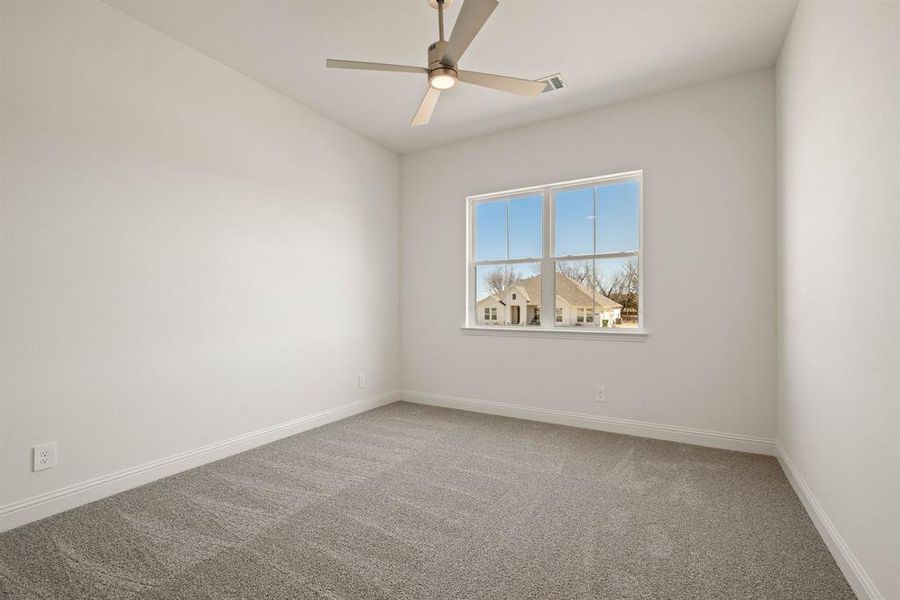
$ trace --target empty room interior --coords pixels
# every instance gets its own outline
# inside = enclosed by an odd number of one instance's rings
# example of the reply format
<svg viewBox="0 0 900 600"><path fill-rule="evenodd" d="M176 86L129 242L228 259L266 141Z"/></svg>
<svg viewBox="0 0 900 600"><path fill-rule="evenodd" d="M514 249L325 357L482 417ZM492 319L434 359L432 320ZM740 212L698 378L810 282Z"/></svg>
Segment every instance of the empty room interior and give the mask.
<svg viewBox="0 0 900 600"><path fill-rule="evenodd" d="M20 600L307 599L354 600L900 600L900 0L0 0L0 598Z"/></svg>

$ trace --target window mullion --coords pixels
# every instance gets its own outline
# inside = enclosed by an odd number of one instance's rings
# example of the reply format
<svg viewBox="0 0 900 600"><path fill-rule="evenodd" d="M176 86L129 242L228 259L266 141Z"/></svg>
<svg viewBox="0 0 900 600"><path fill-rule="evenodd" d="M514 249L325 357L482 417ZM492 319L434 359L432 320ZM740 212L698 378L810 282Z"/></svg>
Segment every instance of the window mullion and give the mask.
<svg viewBox="0 0 900 600"><path fill-rule="evenodd" d="M472 264L478 266L503 265L510 264L510 265L540 262L543 259L540 257L532 257L528 258L505 260L503 259L479 261Z"/></svg>
<svg viewBox="0 0 900 600"><path fill-rule="evenodd" d="M598 259L613 258L621 258L633 256L637 256L641 253L638 251L624 251L622 252L617 252L594 254L568 255L553 257L557 260L568 261L574 261Z"/></svg>
<svg viewBox="0 0 900 600"><path fill-rule="evenodd" d="M476 264L477 252L477 237L475 233L476 218L475 203L471 201L467 203L467 231L468 251L470 254L468 258L467 273L467 291L466 322L473 324L477 324L477 268Z"/></svg>
<svg viewBox="0 0 900 600"><path fill-rule="evenodd" d="M555 328L555 316L556 312L555 299L555 263L552 257L553 251L554 218L553 213L552 191L548 189L542 190L543 204L542 227L542 243L543 255L541 263L541 301L542 305L541 318L541 328Z"/></svg>
<svg viewBox="0 0 900 600"><path fill-rule="evenodd" d="M596 327L596 302L598 290L598 285L596 269L596 259L591 259L592 284L591 297L592 301L591 312L591 327ZM592 230L593 246L592 251L595 256L597 252L597 240L596 236L597 228L598 211L597 200L597 185L592 186L593 198L593 211Z"/></svg>
<svg viewBox="0 0 900 600"><path fill-rule="evenodd" d="M505 205L506 216L505 220L506 232L506 256L507 262L504 264L501 302L503 302L503 310L504 314L503 325L507 326L511 324L511 312L509 304L509 298L510 292L509 288L510 272L510 266L508 262L510 258L509 247L509 213L510 198L506 198Z"/></svg>
<svg viewBox="0 0 900 600"><path fill-rule="evenodd" d="M505 204L506 216L505 220L506 232L506 259L508 260L510 259L509 248L509 205L511 199L507 198Z"/></svg>

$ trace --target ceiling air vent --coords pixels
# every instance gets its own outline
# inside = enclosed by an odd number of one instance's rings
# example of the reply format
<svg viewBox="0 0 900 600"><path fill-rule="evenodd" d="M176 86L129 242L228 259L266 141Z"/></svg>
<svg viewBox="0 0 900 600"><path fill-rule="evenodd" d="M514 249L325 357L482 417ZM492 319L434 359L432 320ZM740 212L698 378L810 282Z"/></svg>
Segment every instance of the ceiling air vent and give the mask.
<svg viewBox="0 0 900 600"><path fill-rule="evenodd" d="M537 81L541 81L546 84L541 93L545 93L563 89L566 85L561 74L557 73L540 79Z"/></svg>

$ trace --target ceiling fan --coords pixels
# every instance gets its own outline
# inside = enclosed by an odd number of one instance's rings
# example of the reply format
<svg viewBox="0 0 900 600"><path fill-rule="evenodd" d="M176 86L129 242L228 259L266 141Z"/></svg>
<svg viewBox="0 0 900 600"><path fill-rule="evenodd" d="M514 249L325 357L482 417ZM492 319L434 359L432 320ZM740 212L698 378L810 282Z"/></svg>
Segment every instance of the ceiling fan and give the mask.
<svg viewBox="0 0 900 600"><path fill-rule="evenodd" d="M428 75L428 85L424 96L409 126L428 124L442 90L451 89L457 82L468 83L525 96L539 96L546 86L546 82L462 70L458 68L459 60L498 4L497 0L464 0L449 40L444 40L443 10L445 6L450 4L453 0L427 0L428 4L438 11L439 40L428 47L428 67L423 67L331 59L326 59L326 67L334 68L403 72L424 74Z"/></svg>

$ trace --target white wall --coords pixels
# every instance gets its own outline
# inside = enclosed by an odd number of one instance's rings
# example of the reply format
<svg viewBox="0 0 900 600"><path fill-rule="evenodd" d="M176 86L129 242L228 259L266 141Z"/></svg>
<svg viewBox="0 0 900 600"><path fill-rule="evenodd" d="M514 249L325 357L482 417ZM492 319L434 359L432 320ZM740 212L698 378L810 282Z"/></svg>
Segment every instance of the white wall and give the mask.
<svg viewBox="0 0 900 600"><path fill-rule="evenodd" d="M864 588L856 587L862 597L900 598L900 29L900 2L803 2L799 6L777 67L779 306L778 440L861 568ZM855 316L849 325L842 318L848 311Z"/></svg>
<svg viewBox="0 0 900 600"><path fill-rule="evenodd" d="M399 157L104 4L83 0L76 2L2 2L2 28L2 243L2 321L2 403L0 419L2 485L0 503L5 505L55 489L396 388L398 373L398 233ZM30 473L30 447L46 440L59 442L59 466L49 471ZM368 388L357 390L357 373L367 373Z"/></svg>
<svg viewBox="0 0 900 600"><path fill-rule="evenodd" d="M401 161L401 341L402 387L407 390L655 422L773 439L775 430L775 245L774 76L770 70L652 97L404 156ZM462 335L465 307L465 204L467 195L633 170L644 169L645 315L650 337L642 343L587 339L547 339ZM595 384L607 385L608 404L593 403Z"/></svg>
<svg viewBox="0 0 900 600"><path fill-rule="evenodd" d="M778 68L780 291L776 302L774 77L768 70L408 155L402 159L231 70L97 2L0 3L0 126L0 331L0 507L105 474L399 387L412 390L772 438L775 434L775 306L780 319L778 440L883 597L900 598L900 255L897 27L898 4L801 4ZM644 168L646 342L463 336L466 195ZM61 464L37 475L28 469L32 444L57 440ZM836 323L847 310L839 293L866 284L865 318L848 327ZM606 384L608 404L592 403L596 383ZM368 388L356 389L357 373L367 373Z"/></svg>

